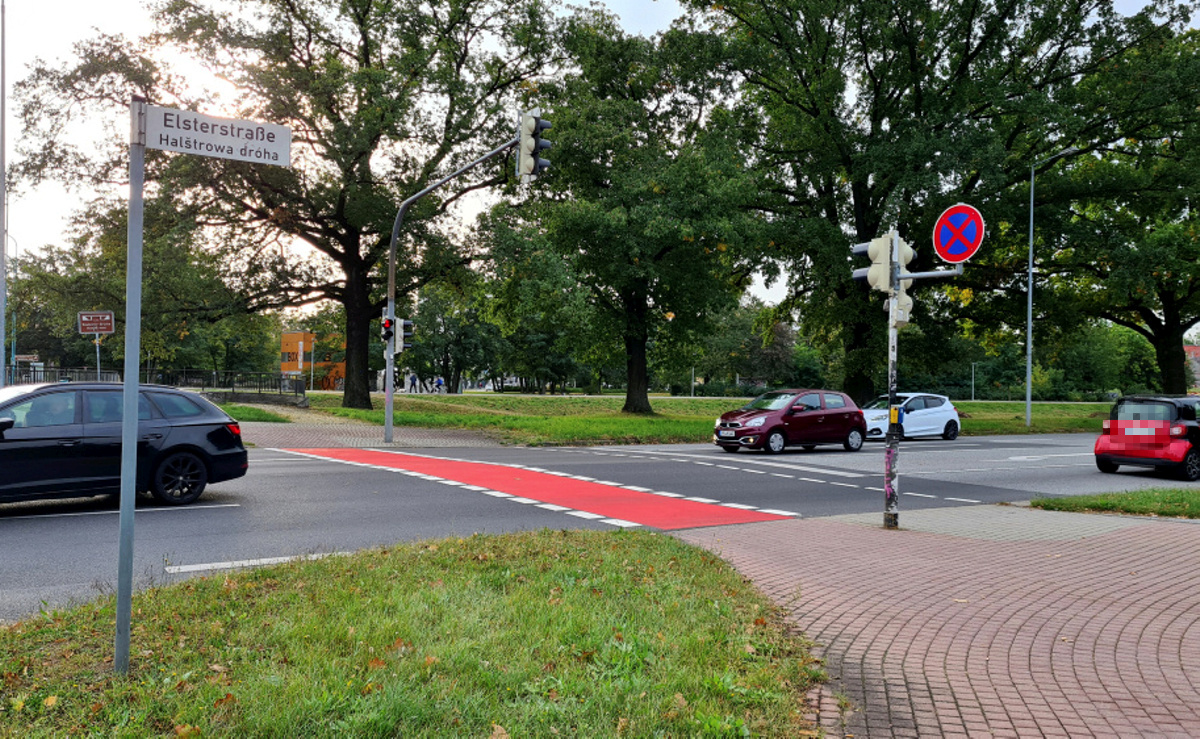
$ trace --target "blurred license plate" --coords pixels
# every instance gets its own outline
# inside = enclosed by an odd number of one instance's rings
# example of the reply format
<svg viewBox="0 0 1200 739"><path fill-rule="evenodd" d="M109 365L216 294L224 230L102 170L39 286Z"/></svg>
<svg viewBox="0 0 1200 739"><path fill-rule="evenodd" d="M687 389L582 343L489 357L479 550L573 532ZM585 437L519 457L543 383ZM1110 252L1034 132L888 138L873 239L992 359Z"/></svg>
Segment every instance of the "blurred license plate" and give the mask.
<svg viewBox="0 0 1200 739"><path fill-rule="evenodd" d="M731 438L735 436L735 431L728 429L724 429L719 431L719 436L725 438Z"/></svg>

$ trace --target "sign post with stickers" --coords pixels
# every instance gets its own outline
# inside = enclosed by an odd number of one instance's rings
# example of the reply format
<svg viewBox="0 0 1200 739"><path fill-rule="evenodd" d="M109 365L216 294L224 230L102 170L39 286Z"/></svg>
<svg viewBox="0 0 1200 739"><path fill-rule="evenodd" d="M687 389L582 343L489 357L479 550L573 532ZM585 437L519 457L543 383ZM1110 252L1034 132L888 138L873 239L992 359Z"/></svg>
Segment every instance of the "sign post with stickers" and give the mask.
<svg viewBox="0 0 1200 739"><path fill-rule="evenodd" d="M133 542L138 414L142 280L144 162L147 148L219 158L290 167L291 129L280 125L215 117L194 112L153 106L140 96L133 96L130 105L130 178L127 235L127 255L124 376L121 456L117 609L114 668L117 673L126 674L129 666L133 557Z"/></svg>
<svg viewBox="0 0 1200 739"><path fill-rule="evenodd" d="M959 203L945 210L936 222L933 235L935 252L944 260L956 265L955 269L911 273L905 267L913 258L914 252L894 230L870 242L854 245L851 254L870 256L873 267L853 270L852 278L868 282L872 288L888 294L888 371L889 423L886 435L884 490L885 495L884 528L898 529L898 465L899 447L903 431L903 409L899 403L897 383L898 351L898 329L907 324L912 304L905 291L911 280L959 276L963 274L963 263L978 250L985 232L984 221L979 211L972 206Z"/></svg>
<svg viewBox="0 0 1200 739"><path fill-rule="evenodd" d="M97 382L101 379L100 351L101 335L108 335L114 333L114 314L110 311L80 311L77 317L78 329L81 334L93 334L96 354Z"/></svg>

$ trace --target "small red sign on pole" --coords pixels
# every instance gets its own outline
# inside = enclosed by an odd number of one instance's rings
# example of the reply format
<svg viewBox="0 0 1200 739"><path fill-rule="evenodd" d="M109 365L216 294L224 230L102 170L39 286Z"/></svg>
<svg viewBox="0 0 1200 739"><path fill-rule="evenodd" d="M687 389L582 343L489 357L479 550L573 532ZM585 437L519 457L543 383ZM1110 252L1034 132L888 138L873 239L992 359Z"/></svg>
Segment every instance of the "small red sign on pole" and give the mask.
<svg viewBox="0 0 1200 739"><path fill-rule="evenodd" d="M78 313L78 329L80 334L114 334L114 315L112 311L83 311Z"/></svg>

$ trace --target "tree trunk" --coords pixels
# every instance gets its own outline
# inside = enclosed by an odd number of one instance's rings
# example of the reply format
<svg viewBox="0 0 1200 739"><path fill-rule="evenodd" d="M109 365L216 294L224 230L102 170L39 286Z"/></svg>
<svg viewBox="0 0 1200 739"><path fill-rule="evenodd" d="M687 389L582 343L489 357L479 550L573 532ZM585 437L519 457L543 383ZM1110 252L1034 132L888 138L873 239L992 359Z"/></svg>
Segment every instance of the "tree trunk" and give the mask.
<svg viewBox="0 0 1200 739"><path fill-rule="evenodd" d="M346 285L343 302L346 312L346 373L342 408L372 409L368 380L368 355L372 344L371 339L370 323L374 316L369 295L369 287L365 271L359 267L346 265Z"/></svg>
<svg viewBox="0 0 1200 739"><path fill-rule="evenodd" d="M1163 335L1156 335L1153 341L1157 362L1159 366L1163 392L1168 395L1186 395L1188 391L1185 364L1187 360L1183 342L1183 330L1168 329Z"/></svg>
<svg viewBox="0 0 1200 739"><path fill-rule="evenodd" d="M653 411L648 399L647 341L645 336L636 336L626 335L625 344L627 356L627 389L625 403L621 411L628 413L652 413Z"/></svg>

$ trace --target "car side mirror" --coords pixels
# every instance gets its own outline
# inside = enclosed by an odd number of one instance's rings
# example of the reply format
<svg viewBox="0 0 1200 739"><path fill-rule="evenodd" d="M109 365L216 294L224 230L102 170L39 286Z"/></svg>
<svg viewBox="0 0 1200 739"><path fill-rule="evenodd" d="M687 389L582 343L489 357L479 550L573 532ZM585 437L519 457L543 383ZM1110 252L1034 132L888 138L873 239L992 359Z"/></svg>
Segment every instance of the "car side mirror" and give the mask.
<svg viewBox="0 0 1200 739"><path fill-rule="evenodd" d="M2 418L0 421L0 437L2 437L5 432L14 427L15 423L15 420L11 418Z"/></svg>

